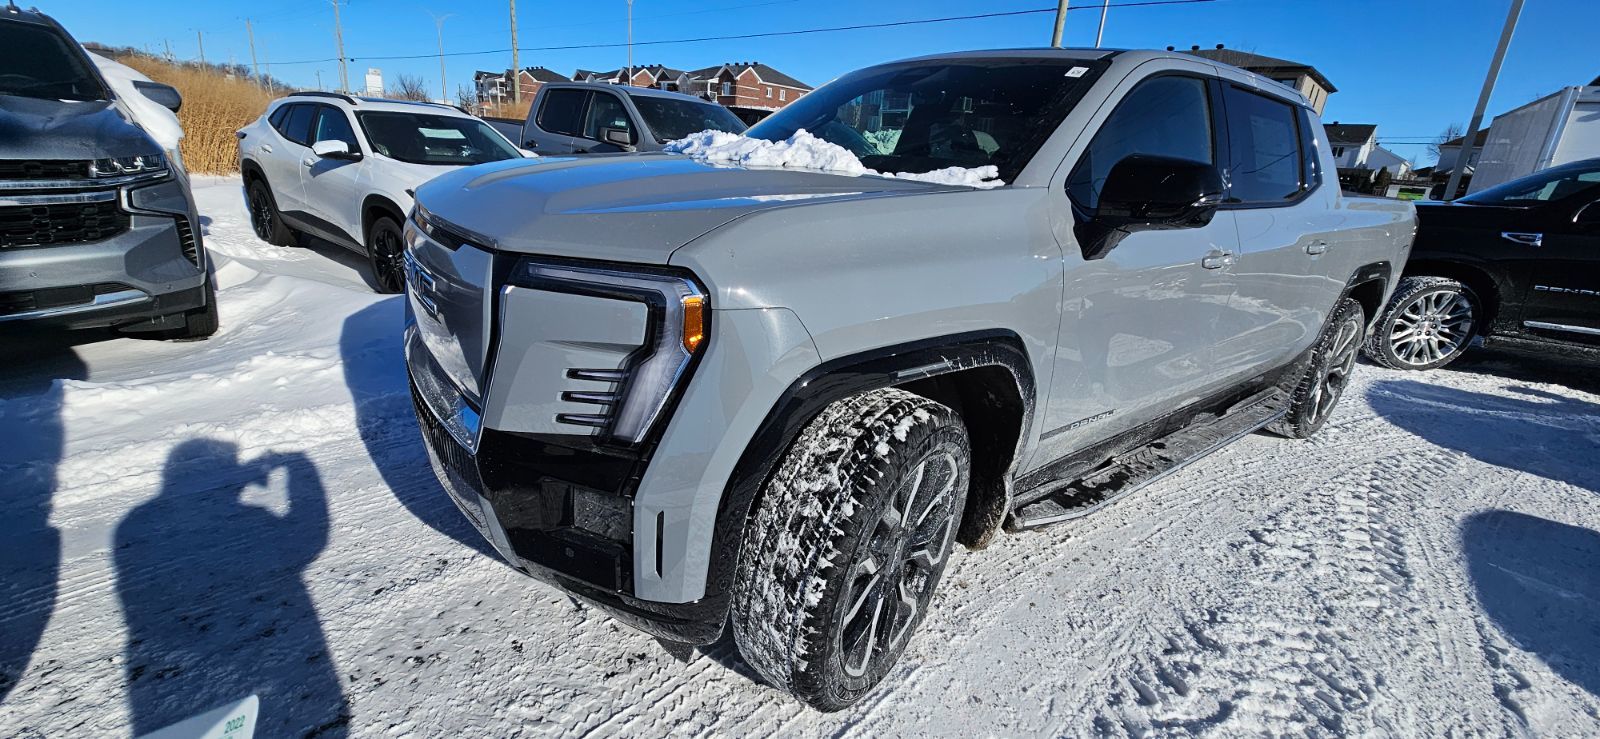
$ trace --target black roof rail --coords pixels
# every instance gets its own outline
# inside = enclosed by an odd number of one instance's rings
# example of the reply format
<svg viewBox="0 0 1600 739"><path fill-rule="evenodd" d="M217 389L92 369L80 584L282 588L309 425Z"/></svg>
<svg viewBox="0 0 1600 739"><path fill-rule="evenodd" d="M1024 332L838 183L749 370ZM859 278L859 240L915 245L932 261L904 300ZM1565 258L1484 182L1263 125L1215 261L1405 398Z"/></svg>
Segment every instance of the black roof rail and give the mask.
<svg viewBox="0 0 1600 739"><path fill-rule="evenodd" d="M338 99L345 101L353 105L357 105L358 101L353 97L342 93L318 91L297 91L289 94L289 97L326 97Z"/></svg>

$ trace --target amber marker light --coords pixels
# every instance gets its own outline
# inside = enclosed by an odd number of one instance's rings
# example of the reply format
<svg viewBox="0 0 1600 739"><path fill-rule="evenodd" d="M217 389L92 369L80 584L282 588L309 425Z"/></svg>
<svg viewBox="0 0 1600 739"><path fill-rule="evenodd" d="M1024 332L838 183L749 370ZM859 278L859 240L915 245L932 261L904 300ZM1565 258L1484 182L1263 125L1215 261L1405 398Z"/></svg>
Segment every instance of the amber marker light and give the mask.
<svg viewBox="0 0 1600 739"><path fill-rule="evenodd" d="M705 340L704 327L705 296L691 295L682 297L683 319L682 339L684 348L692 354Z"/></svg>

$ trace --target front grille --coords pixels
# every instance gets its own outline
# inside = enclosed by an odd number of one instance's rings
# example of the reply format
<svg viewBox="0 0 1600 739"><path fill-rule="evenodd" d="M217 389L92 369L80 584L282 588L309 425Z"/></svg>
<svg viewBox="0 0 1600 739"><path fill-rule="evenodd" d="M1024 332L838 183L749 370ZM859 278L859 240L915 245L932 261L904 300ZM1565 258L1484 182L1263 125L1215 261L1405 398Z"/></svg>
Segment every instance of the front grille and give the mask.
<svg viewBox="0 0 1600 739"><path fill-rule="evenodd" d="M189 219L184 216L178 216L175 221L180 238L181 247L185 257L197 267L201 267L197 244Z"/></svg>
<svg viewBox="0 0 1600 739"><path fill-rule="evenodd" d="M0 207L0 248L35 246L53 246L92 242L109 238L127 231L130 225L129 216L120 210L114 202L92 202Z"/></svg>
<svg viewBox="0 0 1600 739"><path fill-rule="evenodd" d="M85 179L89 177L89 162L85 160L0 160L0 180L46 180Z"/></svg>

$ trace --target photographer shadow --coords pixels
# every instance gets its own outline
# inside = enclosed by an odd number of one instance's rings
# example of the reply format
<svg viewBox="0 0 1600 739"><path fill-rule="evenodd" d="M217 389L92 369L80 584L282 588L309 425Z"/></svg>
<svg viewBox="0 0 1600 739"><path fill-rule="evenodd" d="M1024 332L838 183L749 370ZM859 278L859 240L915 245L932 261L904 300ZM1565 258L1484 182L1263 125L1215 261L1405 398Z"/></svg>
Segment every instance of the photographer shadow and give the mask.
<svg viewBox="0 0 1600 739"><path fill-rule="evenodd" d="M134 509L116 529L114 557L118 591L129 633L125 666L133 735L139 736L254 693L260 699L259 736L343 735L350 715L305 578L305 571L329 542L329 524L325 491L313 463L301 453L270 454L242 463L233 443L202 439L183 442L169 454L160 495ZM274 470L284 471L287 507L282 514L241 499L248 487L268 485Z"/></svg>

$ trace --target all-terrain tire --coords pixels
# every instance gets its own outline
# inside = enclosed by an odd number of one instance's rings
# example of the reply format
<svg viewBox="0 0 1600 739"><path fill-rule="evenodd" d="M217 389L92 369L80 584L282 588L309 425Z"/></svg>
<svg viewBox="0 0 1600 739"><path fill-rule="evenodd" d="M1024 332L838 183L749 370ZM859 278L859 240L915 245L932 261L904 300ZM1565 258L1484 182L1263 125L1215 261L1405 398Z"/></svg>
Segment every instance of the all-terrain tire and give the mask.
<svg viewBox="0 0 1600 739"><path fill-rule="evenodd" d="M730 612L734 638L747 662L767 680L821 711L835 711L851 705L878 684L897 661L921 621L952 552L969 481L970 445L964 425L949 407L892 387L868 392L832 403L803 429L777 467L757 503L742 545Z"/></svg>
<svg viewBox="0 0 1600 739"><path fill-rule="evenodd" d="M1478 296L1467 286L1453 279L1435 276L1415 276L1402 279L1394 295L1382 312L1363 348L1363 353L1374 362L1390 369L1405 370L1429 370L1445 366L1459 357L1470 343L1477 330L1482 311ZM1396 346L1396 340L1406 338L1401 332L1416 332L1419 328L1417 321L1430 313L1429 307L1448 303L1454 318L1436 321L1434 337L1443 340L1430 348L1413 343Z"/></svg>
<svg viewBox="0 0 1600 739"><path fill-rule="evenodd" d="M1267 428L1271 432L1288 438L1303 439L1311 437L1324 425L1349 383L1364 336L1366 319L1363 307L1356 300L1345 298L1336 306L1315 346L1308 366L1292 392L1288 413Z"/></svg>
<svg viewBox="0 0 1600 739"><path fill-rule="evenodd" d="M269 244L277 246L294 246L297 242L295 234L283 221L270 188L265 180L259 177L251 178L247 191L247 206L253 230L258 237Z"/></svg>

